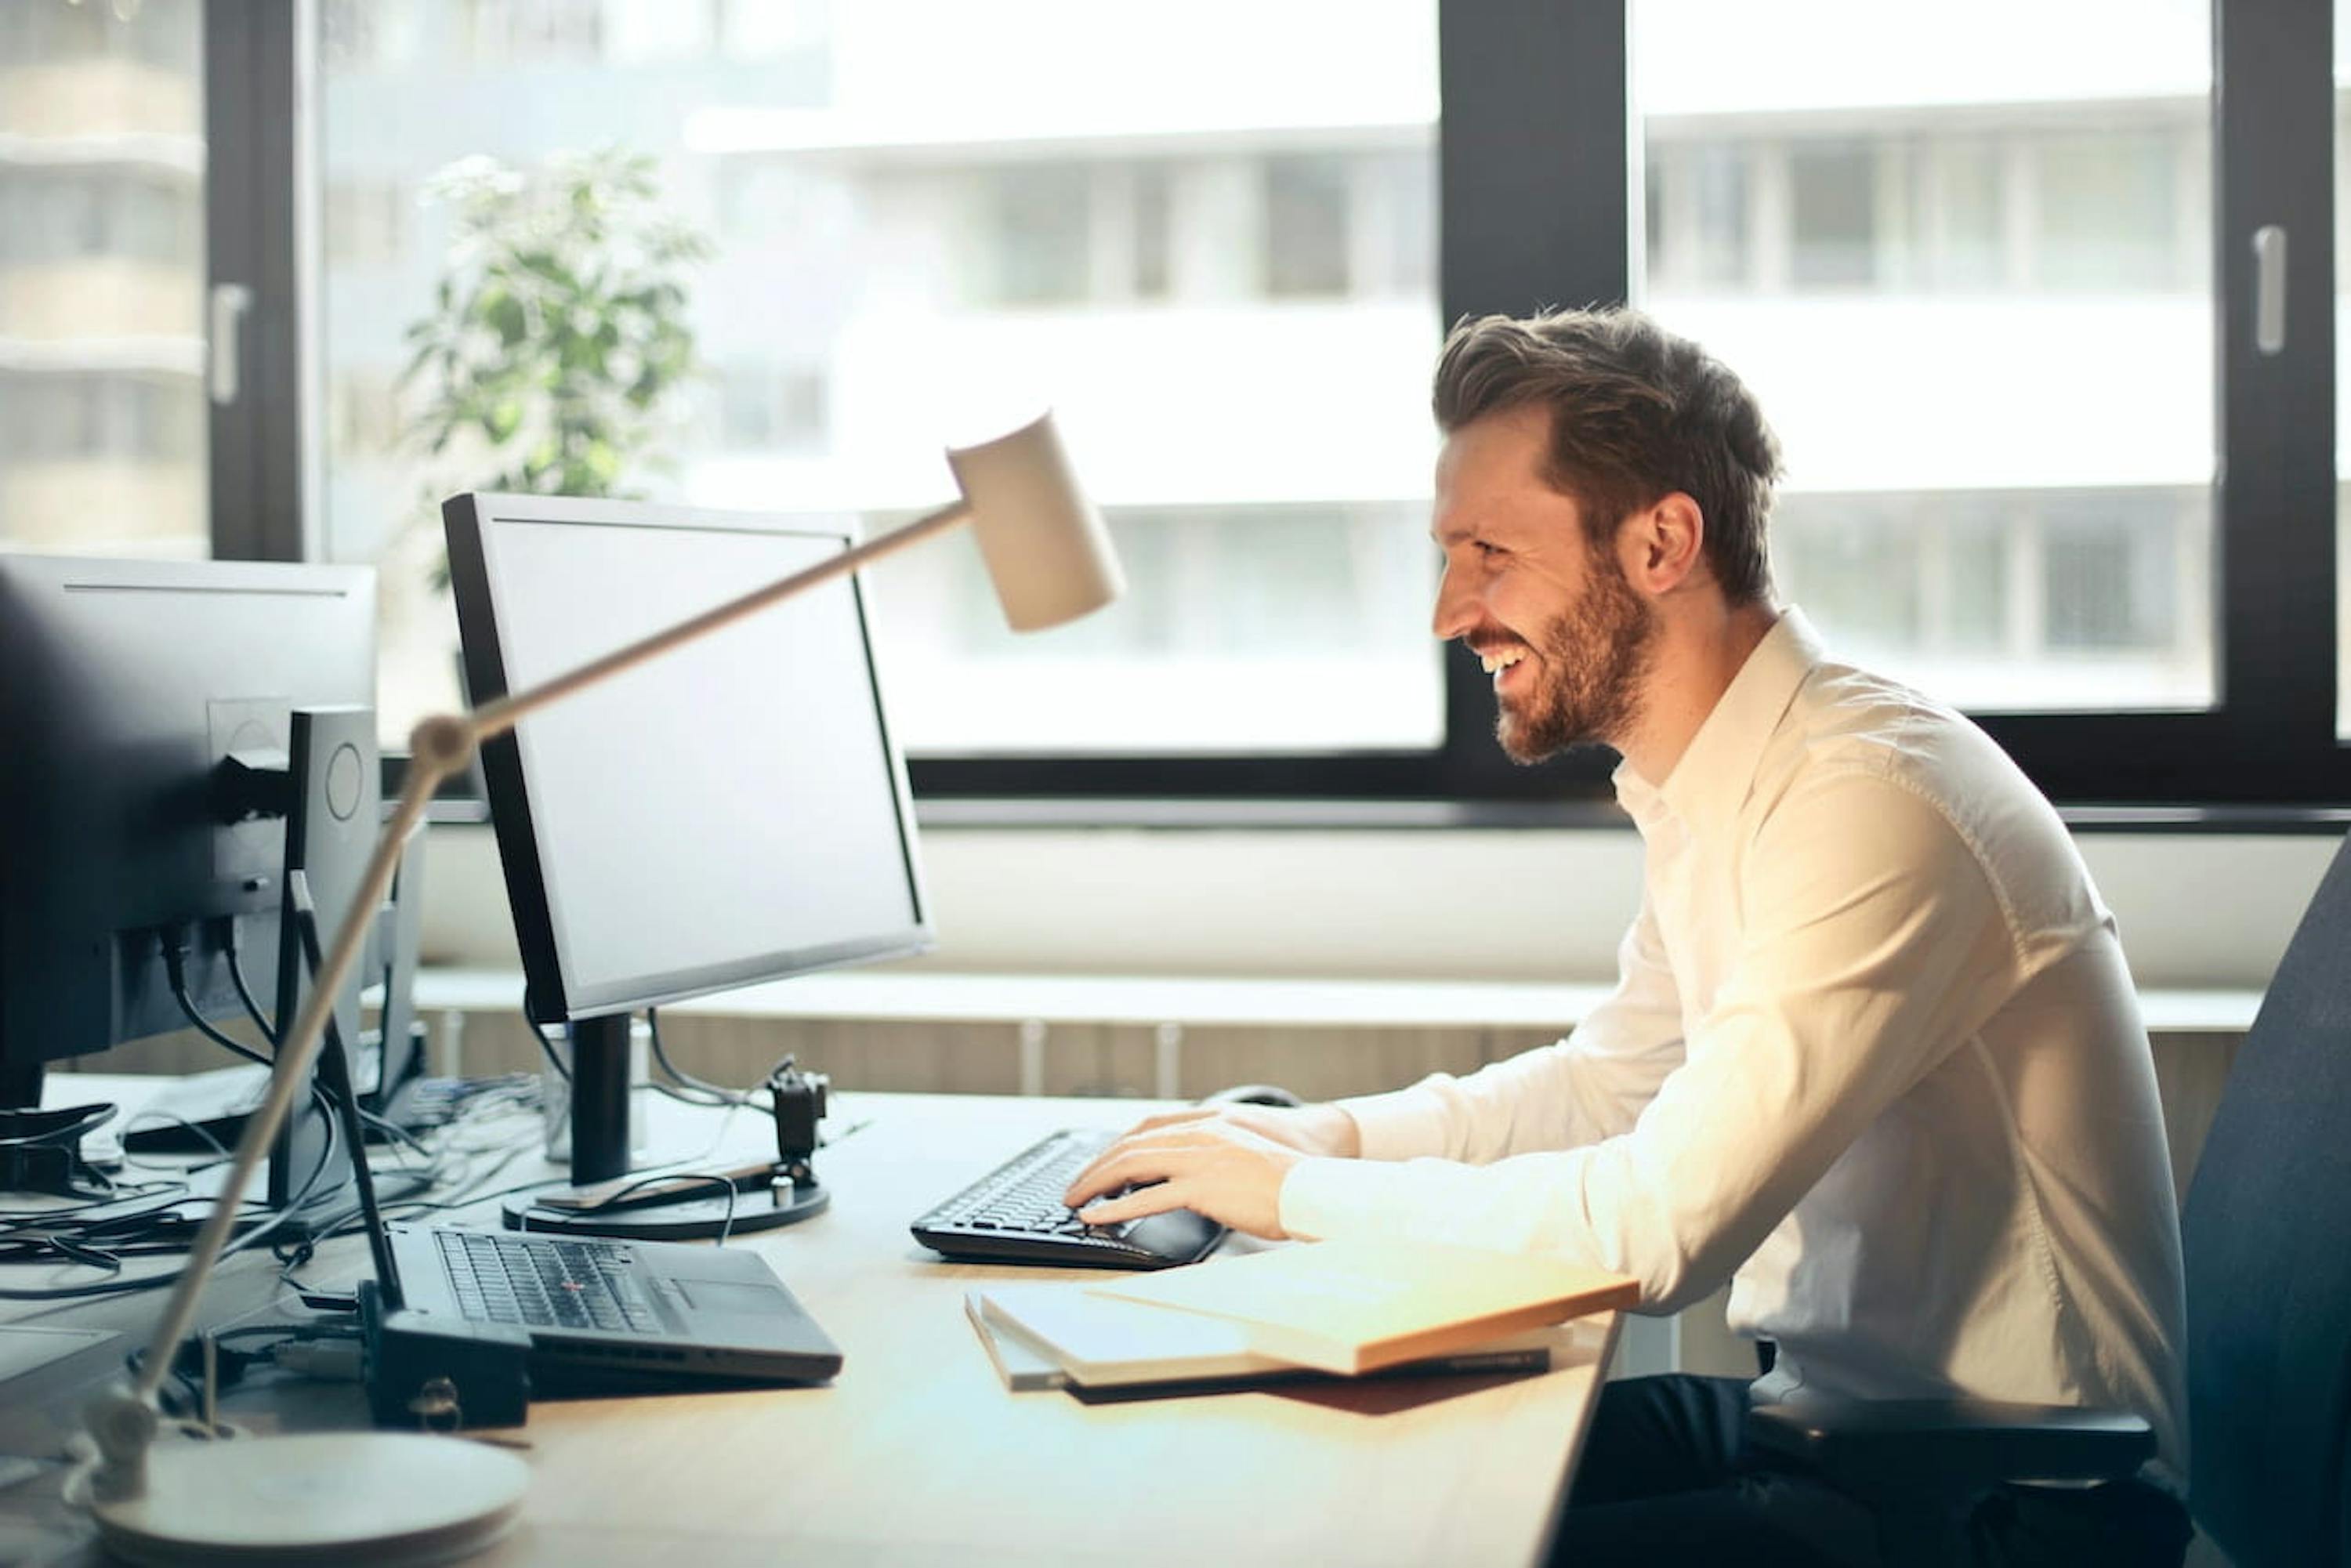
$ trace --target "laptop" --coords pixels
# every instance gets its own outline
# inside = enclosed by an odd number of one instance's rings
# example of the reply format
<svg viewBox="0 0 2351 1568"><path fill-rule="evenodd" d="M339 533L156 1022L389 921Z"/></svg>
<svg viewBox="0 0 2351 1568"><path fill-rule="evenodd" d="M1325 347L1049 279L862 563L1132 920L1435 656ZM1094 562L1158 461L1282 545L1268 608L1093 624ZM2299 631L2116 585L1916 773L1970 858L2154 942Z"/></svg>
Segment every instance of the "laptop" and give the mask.
<svg viewBox="0 0 2351 1568"><path fill-rule="evenodd" d="M843 1364L841 1353L760 1256L747 1250L697 1245L469 1230L445 1226L384 1225L371 1214L369 1222L385 1308L469 1322L517 1324L530 1334L529 1369L534 1388L543 1392L686 1391L697 1386L813 1383L832 1378Z"/></svg>
<svg viewBox="0 0 2351 1568"><path fill-rule="evenodd" d="M684 1392L701 1386L820 1383L838 1374L841 1354L760 1256L747 1251L695 1245L387 1224L379 1205L367 1160L352 1159L355 1186L376 1274L377 1317L402 1311L460 1322L518 1326L529 1334L528 1372L536 1392ZM351 1149L365 1148L350 1078L330 1019L320 1076ZM318 936L306 878L298 871L287 877L306 957L318 967Z"/></svg>

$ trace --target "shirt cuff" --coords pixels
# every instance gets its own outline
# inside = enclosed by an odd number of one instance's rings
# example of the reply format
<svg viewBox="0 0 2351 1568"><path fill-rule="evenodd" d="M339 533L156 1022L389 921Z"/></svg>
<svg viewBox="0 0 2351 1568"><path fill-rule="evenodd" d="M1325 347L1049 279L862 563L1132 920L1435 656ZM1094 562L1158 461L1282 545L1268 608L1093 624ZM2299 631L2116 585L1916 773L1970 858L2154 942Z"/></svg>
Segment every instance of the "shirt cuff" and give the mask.
<svg viewBox="0 0 2351 1568"><path fill-rule="evenodd" d="M1410 1088L1377 1094L1340 1100L1336 1103L1353 1118L1358 1127L1361 1157L1367 1160L1396 1161L1447 1153L1446 1103L1430 1086L1439 1074Z"/></svg>

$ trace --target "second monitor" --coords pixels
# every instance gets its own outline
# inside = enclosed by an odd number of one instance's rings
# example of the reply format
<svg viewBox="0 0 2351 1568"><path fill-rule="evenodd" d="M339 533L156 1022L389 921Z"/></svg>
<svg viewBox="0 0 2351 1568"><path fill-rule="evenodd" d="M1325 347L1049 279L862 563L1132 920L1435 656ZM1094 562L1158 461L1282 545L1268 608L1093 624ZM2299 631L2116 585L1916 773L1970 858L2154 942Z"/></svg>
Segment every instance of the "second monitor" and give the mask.
<svg viewBox="0 0 2351 1568"><path fill-rule="evenodd" d="M482 763L525 973L527 1014L534 1025L568 1024L574 1033L572 1176L583 1184L627 1172L626 1024L634 1010L839 965L914 954L933 945L905 772L883 706L862 595L853 576L817 590L534 716L483 748ZM469 493L444 504L453 585L471 695L478 704L538 683L850 548L853 524L643 504ZM730 1222L742 1230L761 1218L748 1201Z"/></svg>

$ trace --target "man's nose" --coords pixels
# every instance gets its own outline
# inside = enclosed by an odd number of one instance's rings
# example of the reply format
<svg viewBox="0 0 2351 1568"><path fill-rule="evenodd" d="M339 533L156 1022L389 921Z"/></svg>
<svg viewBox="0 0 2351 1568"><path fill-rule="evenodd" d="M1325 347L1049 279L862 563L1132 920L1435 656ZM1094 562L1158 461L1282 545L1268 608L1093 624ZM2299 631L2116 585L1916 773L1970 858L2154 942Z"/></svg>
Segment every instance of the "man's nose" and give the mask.
<svg viewBox="0 0 2351 1568"><path fill-rule="evenodd" d="M1477 622L1479 617L1475 595L1462 580L1460 575L1448 567L1441 572L1432 622L1432 632L1441 640L1450 640L1460 636Z"/></svg>

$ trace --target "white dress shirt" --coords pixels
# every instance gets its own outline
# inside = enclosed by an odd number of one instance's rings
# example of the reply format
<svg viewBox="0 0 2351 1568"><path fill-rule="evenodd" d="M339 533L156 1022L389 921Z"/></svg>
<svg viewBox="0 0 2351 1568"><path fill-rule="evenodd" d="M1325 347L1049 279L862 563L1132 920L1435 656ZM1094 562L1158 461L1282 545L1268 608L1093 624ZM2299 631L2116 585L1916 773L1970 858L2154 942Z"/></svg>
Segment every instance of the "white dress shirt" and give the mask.
<svg viewBox="0 0 2351 1568"><path fill-rule="evenodd" d="M2181 1265L2173 1186L2147 1040L2113 922L2056 813L1991 739L1963 716L1887 681L1826 660L1809 623L1790 609L1743 666L1662 786L1620 766L1615 789L1646 843L1644 903L1621 947L1618 988L1565 1039L1459 1079L1439 1073L1405 1091L1343 1102L1361 1128L1363 1160L1310 1159L1293 1167L1280 1191L1280 1222L1295 1236L1412 1235L1505 1249L1547 1251L1634 1276L1647 1311L1671 1312L1729 1283L1732 1330L1776 1341L1781 1355L1759 1398L1806 1385L1861 1397L1979 1397L2132 1409L2154 1424L2163 1479L2185 1476Z"/></svg>

